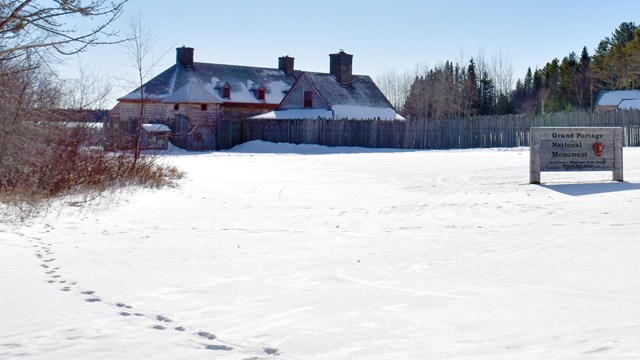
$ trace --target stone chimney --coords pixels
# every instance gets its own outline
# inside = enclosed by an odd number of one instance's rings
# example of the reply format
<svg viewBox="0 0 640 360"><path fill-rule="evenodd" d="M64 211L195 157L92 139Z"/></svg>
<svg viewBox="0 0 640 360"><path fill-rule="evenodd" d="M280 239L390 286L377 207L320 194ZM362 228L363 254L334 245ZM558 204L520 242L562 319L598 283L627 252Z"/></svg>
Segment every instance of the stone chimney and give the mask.
<svg viewBox="0 0 640 360"><path fill-rule="evenodd" d="M341 50L340 52L335 54L330 54L330 72L336 79L340 84L348 86L352 86L352 61L353 55L348 54Z"/></svg>
<svg viewBox="0 0 640 360"><path fill-rule="evenodd" d="M294 71L294 58L287 55L278 58L278 69L282 71L288 76L293 75Z"/></svg>
<svg viewBox="0 0 640 360"><path fill-rule="evenodd" d="M184 47L176 48L176 62L181 65L190 70L194 68L194 49L189 47Z"/></svg>

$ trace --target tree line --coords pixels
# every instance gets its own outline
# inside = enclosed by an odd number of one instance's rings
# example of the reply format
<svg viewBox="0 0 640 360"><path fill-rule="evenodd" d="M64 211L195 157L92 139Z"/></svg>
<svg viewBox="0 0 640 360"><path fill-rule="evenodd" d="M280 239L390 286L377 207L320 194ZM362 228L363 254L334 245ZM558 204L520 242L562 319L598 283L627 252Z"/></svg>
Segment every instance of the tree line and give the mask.
<svg viewBox="0 0 640 360"><path fill-rule="evenodd" d="M477 115L522 114L543 113L592 108L599 92L603 90L627 90L640 88L640 28L634 22L623 22L611 35L601 40L592 56L585 45L579 55L572 52L560 60L556 57L539 69L528 68L527 72L513 84L511 64L509 59L499 53L488 60L482 53L464 63L448 61L434 67L418 66L415 70L402 73L390 71L375 79L379 86L400 113L409 118L439 118L464 117Z"/></svg>

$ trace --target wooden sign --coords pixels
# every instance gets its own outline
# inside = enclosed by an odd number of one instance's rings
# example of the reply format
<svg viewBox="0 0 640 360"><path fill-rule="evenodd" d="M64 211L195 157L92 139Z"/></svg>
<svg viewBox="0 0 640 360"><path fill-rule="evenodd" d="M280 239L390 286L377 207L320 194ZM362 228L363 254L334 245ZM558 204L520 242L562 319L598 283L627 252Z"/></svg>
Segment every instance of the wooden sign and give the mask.
<svg viewBox="0 0 640 360"><path fill-rule="evenodd" d="M530 183L535 184L540 183L541 171L613 171L613 181L623 181L623 128L609 127L541 127L531 128L530 137Z"/></svg>

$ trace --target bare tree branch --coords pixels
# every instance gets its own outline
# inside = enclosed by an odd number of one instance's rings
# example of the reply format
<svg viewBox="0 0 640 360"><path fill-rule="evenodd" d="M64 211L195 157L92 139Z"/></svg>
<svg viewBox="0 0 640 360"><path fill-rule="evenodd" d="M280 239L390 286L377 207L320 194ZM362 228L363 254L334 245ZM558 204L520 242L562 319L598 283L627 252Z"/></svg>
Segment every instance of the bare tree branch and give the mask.
<svg viewBox="0 0 640 360"><path fill-rule="evenodd" d="M15 59L27 56L30 51L51 50L62 55L67 55L79 53L91 46L97 45L118 43L123 40L117 38L117 32L107 32L106 29L121 16L124 4L129 0L120 0L112 3L107 0L57 0L49 1L27 0L0 0L0 60ZM83 30L72 24L74 19L89 19L99 25Z"/></svg>

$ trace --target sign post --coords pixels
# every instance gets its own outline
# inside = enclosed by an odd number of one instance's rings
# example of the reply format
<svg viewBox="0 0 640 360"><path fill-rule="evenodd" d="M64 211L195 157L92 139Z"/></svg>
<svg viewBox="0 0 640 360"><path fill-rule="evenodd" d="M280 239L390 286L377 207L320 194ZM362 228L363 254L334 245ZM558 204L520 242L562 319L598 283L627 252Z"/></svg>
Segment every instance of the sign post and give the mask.
<svg viewBox="0 0 640 360"><path fill-rule="evenodd" d="M541 171L613 171L613 181L623 181L623 128L611 127L539 127L530 129L530 184L540 184Z"/></svg>

